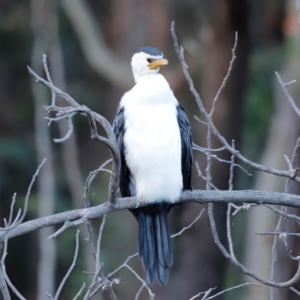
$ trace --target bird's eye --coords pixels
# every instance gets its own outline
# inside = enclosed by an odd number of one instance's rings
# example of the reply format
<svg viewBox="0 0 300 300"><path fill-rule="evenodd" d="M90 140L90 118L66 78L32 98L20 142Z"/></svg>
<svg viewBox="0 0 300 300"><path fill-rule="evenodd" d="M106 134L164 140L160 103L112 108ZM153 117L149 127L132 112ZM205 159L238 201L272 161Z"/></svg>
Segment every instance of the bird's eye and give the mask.
<svg viewBox="0 0 300 300"><path fill-rule="evenodd" d="M153 61L153 59L149 58L147 59L148 63L154 62Z"/></svg>

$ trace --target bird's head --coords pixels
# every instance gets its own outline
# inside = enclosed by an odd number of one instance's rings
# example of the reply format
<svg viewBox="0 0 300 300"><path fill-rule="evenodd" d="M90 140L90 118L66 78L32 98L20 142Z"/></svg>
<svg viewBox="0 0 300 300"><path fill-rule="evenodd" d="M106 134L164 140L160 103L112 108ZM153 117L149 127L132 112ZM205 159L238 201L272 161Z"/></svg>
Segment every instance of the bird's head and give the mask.
<svg viewBox="0 0 300 300"><path fill-rule="evenodd" d="M165 59L163 59L163 53L158 49L153 47L147 46L139 49L135 52L132 58L131 64L133 75L136 83L139 79L139 78L146 75L158 73L160 66L167 65L168 61Z"/></svg>

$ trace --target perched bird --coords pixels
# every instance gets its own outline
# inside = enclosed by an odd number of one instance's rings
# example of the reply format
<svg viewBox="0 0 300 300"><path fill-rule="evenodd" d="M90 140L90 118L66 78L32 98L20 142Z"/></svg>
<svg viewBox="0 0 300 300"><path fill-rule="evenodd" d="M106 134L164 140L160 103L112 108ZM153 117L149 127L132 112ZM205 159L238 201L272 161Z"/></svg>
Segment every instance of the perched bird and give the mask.
<svg viewBox="0 0 300 300"><path fill-rule="evenodd" d="M121 100L113 125L114 131L121 154L121 167L120 190L123 197L136 196L146 203L145 207L130 210L139 222L138 241L138 254L141 259L149 282L153 284L155 277L160 285L165 285L169 277L169 269L173 264L173 254L167 218L168 213L173 205L174 201L178 200L183 189L191 189L192 141L191 128L185 112L176 99L165 78L158 73L160 67L168 64L161 51L153 47L142 47L135 52L132 58L131 65L133 74L136 84L131 90L125 93Z"/></svg>

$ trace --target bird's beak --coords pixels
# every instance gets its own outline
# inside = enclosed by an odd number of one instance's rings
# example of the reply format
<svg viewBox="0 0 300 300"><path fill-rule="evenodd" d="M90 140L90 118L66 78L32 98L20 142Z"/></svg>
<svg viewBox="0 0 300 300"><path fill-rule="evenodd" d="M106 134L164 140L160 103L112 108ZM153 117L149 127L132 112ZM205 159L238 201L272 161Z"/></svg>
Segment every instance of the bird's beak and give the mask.
<svg viewBox="0 0 300 300"><path fill-rule="evenodd" d="M164 59L161 59L157 60L153 62L148 65L151 70L154 70L160 67L161 66L166 65L168 64L168 60Z"/></svg>

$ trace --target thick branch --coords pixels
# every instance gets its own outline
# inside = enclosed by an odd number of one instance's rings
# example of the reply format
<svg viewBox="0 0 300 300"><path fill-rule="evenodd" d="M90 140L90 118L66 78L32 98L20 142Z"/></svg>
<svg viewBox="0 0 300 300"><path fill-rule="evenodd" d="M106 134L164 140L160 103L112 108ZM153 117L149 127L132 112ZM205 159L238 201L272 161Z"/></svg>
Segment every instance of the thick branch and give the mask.
<svg viewBox="0 0 300 300"><path fill-rule="evenodd" d="M300 196L289 194L270 192L263 192L250 190L238 191L217 191L196 190L192 191L184 191L179 200L174 203L192 202L207 203L237 203L235 204L254 203L259 205L264 204L282 205L293 207L300 207ZM77 225L82 223L89 219L94 219L112 212L122 210L145 206L147 204L135 197L130 197L126 198L121 198L116 201L114 205L111 205L107 202L93 207L68 211L45 217L26 222L11 230L7 234L9 239L21 235L31 232L38 229L59 224L64 222L77 220ZM4 239L4 234L0 234L0 241Z"/></svg>

